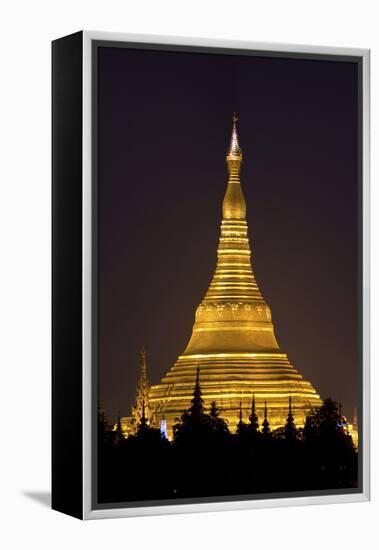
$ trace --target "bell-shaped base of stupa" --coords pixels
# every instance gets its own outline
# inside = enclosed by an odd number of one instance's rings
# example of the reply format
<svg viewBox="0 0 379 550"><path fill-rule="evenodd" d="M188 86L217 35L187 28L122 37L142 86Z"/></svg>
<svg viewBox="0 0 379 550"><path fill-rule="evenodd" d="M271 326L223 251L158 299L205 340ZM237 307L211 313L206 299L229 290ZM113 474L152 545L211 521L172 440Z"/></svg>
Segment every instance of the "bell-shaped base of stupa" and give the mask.
<svg viewBox="0 0 379 550"><path fill-rule="evenodd" d="M163 416L167 421L168 432L172 437L172 428L184 411L190 407L198 366L200 371L200 384L206 412L210 409L212 401L216 401L221 417L227 420L230 431L234 432L238 423L241 407L244 421L248 422L254 395L257 415L262 423L264 407L266 401L269 422L272 430L283 426L287 420L289 396L292 400L292 411L297 427L302 426L309 411L321 405L321 401L310 383L303 380L300 374L290 364L286 355L282 353L245 353L240 353L181 356L159 385L152 386L150 393L150 407L155 413L155 420L159 423Z"/></svg>

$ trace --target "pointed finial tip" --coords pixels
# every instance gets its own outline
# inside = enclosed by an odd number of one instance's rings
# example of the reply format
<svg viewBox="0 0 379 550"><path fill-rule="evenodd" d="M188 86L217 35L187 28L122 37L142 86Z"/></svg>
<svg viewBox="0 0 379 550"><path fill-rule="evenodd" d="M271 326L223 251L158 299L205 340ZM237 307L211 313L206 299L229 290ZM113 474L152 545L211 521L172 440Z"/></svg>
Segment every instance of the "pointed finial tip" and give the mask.
<svg viewBox="0 0 379 550"><path fill-rule="evenodd" d="M242 153L241 149L239 145L237 127L236 123L239 120L235 112L233 114L233 123L231 140L230 145L227 156L227 160L232 160L242 161Z"/></svg>

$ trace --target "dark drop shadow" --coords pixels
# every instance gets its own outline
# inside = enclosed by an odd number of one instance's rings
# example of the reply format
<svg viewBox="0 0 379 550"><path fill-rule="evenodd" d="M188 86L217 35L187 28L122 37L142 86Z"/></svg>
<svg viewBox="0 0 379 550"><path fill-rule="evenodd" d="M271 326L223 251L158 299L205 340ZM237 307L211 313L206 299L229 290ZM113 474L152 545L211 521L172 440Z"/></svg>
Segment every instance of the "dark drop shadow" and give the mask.
<svg viewBox="0 0 379 550"><path fill-rule="evenodd" d="M51 507L51 493L46 491L24 491L22 494L26 497L27 497L44 506Z"/></svg>

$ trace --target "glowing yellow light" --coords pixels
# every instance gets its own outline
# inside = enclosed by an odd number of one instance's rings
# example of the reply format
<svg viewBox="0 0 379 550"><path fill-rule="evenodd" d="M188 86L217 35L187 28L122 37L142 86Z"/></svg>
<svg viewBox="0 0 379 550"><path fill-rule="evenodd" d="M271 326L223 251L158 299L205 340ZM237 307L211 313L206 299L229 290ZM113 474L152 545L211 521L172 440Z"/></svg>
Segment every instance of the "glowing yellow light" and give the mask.
<svg viewBox="0 0 379 550"><path fill-rule="evenodd" d="M190 405L197 368L200 367L200 379L205 408L209 407L212 400L216 400L230 428L234 429L238 421L239 400L243 400L243 407L250 408L252 395L256 396L258 407L267 401L270 416L269 421L273 428L283 425L286 417L289 397L292 398L293 414L298 425L302 425L307 411L321 405L320 398L310 383L304 380L281 351L275 337L270 310L263 298L256 282L251 263L251 254L246 217L246 206L240 183L239 175L242 161L242 153L239 146L236 125L234 120L231 144L227 157L229 177L222 207L223 216L219 244L217 251L217 264L215 273L205 297L197 309L192 334L186 349L159 385L151 386L149 402L155 404L157 418L164 413L169 431L180 415Z"/></svg>
<svg viewBox="0 0 379 550"><path fill-rule="evenodd" d="M263 358L268 357L272 358L279 357L287 358L287 355L282 353L246 353L243 352L239 353L223 353L201 354L187 354L184 356L180 356L179 359L194 359L225 358L245 358L243 357L250 358Z"/></svg>

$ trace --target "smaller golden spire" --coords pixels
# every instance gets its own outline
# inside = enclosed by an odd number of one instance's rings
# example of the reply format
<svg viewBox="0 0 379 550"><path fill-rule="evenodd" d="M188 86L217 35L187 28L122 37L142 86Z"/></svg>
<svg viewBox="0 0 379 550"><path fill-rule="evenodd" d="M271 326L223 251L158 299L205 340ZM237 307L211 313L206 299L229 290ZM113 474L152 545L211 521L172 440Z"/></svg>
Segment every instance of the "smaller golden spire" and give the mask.
<svg viewBox="0 0 379 550"><path fill-rule="evenodd" d="M147 373L146 356L146 351L144 347L143 346L140 353L141 355L141 372L142 376L147 377Z"/></svg>
<svg viewBox="0 0 379 550"><path fill-rule="evenodd" d="M150 388L147 373L147 369L146 352L144 348L142 348L140 354L141 355L140 372L136 390L135 403L132 409L132 413L134 428L135 431L144 417L145 422L150 422L149 403L149 394Z"/></svg>

